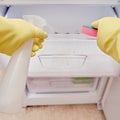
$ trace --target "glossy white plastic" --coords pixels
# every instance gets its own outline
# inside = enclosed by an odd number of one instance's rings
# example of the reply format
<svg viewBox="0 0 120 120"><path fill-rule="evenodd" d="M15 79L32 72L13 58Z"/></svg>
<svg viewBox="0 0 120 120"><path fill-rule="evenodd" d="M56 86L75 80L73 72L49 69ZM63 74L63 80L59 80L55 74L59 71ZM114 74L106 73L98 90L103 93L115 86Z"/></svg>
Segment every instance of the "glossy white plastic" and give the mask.
<svg viewBox="0 0 120 120"><path fill-rule="evenodd" d="M26 81L28 69L30 57L32 44L33 40L32 39L27 42L19 49L14 54L10 60L4 75L3 76L3 77L0 84L0 112L11 113L18 112L22 106L23 102L24 94L24 92Z"/></svg>

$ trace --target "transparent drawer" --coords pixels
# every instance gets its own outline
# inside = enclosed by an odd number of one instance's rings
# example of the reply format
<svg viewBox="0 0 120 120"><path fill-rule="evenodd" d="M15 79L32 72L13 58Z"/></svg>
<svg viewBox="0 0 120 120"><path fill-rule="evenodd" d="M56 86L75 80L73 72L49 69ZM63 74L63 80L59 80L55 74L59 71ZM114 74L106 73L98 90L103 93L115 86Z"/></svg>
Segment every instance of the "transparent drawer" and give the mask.
<svg viewBox="0 0 120 120"><path fill-rule="evenodd" d="M27 83L27 87L29 91L29 92L34 93L54 93L58 92L62 93L73 92L79 92L95 90L98 82L99 78L87 77L42 77L38 78L28 78Z"/></svg>
<svg viewBox="0 0 120 120"><path fill-rule="evenodd" d="M42 68L47 70L49 69L51 71L73 71L73 70L75 71L79 69L80 69L80 68L84 63L87 57L86 55L82 55L76 54L72 55L66 54L68 55L64 54L59 55L61 54L56 55L58 54L51 54L53 55L47 54L49 55L40 55L38 56L39 58L40 63Z"/></svg>

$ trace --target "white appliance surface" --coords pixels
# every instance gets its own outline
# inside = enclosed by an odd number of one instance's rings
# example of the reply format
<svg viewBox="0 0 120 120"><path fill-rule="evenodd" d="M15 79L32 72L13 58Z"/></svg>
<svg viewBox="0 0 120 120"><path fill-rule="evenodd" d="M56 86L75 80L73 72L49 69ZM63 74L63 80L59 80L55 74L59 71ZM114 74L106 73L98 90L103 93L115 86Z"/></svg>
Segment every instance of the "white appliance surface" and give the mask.
<svg viewBox="0 0 120 120"><path fill-rule="evenodd" d="M89 25L94 21L103 17L108 16L113 16L115 15L111 7L110 6L106 6L86 5L79 5L63 4L61 5L57 4L53 5L49 4L44 4L42 5L19 5L11 6L7 14L7 17L14 18L22 18L24 14L25 15L37 15L42 17L47 20L48 26L47 25L45 29L48 33L60 33L58 34L74 33L72 34L80 33L80 28L81 30L82 25Z"/></svg>
<svg viewBox="0 0 120 120"><path fill-rule="evenodd" d="M64 1L53 1L55 0L47 1L49 0L43 1L36 0L34 1L29 1L29 5L25 5L28 3L28 0L1 0L0 4L6 4L11 5L7 12L6 17L11 18L22 18L23 15L37 15L42 17L47 20L48 25L43 28L44 30L48 32L49 36L43 44L43 49L40 50L35 57L31 58L30 63L28 76L26 96L24 103L25 106L30 105L36 105L59 104L68 104L91 103L96 103L101 104L101 99L103 95L105 88L106 84L110 78L110 77L114 77L119 75L120 68L118 63L117 63L110 57L101 52L97 46L96 42L96 38L82 34L81 34L80 30L83 25L90 25L94 21L103 17L112 16L116 17L115 12L112 8L115 5L119 5L119 0L106 0L102 1L94 0L88 1L90 0L78 0L80 1L75 0L73 5L73 1L69 1L71 3L67 5L68 1L66 0ZM0 68L3 73L10 58L10 57L0 54ZM110 102L106 101L107 106L104 108L106 115L111 113L109 109L114 106ZM113 102L117 101L113 98L114 96L116 91L114 90L110 92L114 95L109 97ZM0 6L1 16L5 11L4 6ZM115 85L111 89L111 90L116 86L116 90L119 90L119 86ZM120 102L118 97L116 106ZM45 4L34 5L40 2ZM119 11L119 7L117 7L116 11ZM77 3L81 3L82 5L78 4ZM56 5L55 3L60 3ZM59 4L61 3L66 3L64 4ZM111 120L111 118L107 117ZM88 5L93 4L95 5Z"/></svg>
<svg viewBox="0 0 120 120"><path fill-rule="evenodd" d="M104 93L106 93L104 97L103 98L102 104L104 113L105 113L106 119L107 120L116 120L120 118L120 111L119 113L120 109L120 93L119 95L120 89L120 78L118 77L112 79L114 80L109 84L108 85L109 89Z"/></svg>
<svg viewBox="0 0 120 120"><path fill-rule="evenodd" d="M0 5L0 15L3 16L4 16L6 10L6 6L2 5Z"/></svg>

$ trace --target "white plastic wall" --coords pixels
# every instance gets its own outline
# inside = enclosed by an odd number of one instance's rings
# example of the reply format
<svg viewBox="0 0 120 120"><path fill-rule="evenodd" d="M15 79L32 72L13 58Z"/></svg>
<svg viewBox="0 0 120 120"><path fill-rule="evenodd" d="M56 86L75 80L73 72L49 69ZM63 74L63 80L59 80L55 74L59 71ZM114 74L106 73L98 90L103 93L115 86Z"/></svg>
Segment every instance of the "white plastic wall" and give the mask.
<svg viewBox="0 0 120 120"><path fill-rule="evenodd" d="M108 16L114 16L114 14L111 8L111 7L104 6L100 6L78 5L27 5L20 5L16 6L11 6L11 7L8 12L7 17L14 18L22 18L23 15L29 15L33 14L34 15L38 15L46 19L48 23L50 29L47 31L50 33L56 32L61 33L79 33L82 25L90 25L91 23L92 22L103 17Z"/></svg>
<svg viewBox="0 0 120 120"><path fill-rule="evenodd" d="M116 77L112 82L111 86L108 91L106 95L106 96L103 97L104 101L103 104L103 108L106 118L106 120L119 120L120 118L120 78L118 77Z"/></svg>
<svg viewBox="0 0 120 120"><path fill-rule="evenodd" d="M6 6L2 6L1 4L0 9L0 15L3 16L6 10Z"/></svg>

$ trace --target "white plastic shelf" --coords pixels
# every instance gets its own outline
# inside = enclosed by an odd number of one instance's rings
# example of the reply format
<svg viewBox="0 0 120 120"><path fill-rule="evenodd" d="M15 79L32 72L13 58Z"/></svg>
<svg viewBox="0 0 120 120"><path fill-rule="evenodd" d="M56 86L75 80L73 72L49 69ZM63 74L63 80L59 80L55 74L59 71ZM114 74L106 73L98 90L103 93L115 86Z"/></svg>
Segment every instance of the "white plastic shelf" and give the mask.
<svg viewBox="0 0 120 120"><path fill-rule="evenodd" d="M119 73L119 64L110 57L103 53L97 46L96 41L94 37L87 36L82 34L58 34L56 35L49 35L48 39L43 43L44 48L40 50L35 57L31 59L29 70L29 76L39 77L50 76L60 76L73 77L92 76L96 77L101 76L117 76Z"/></svg>

